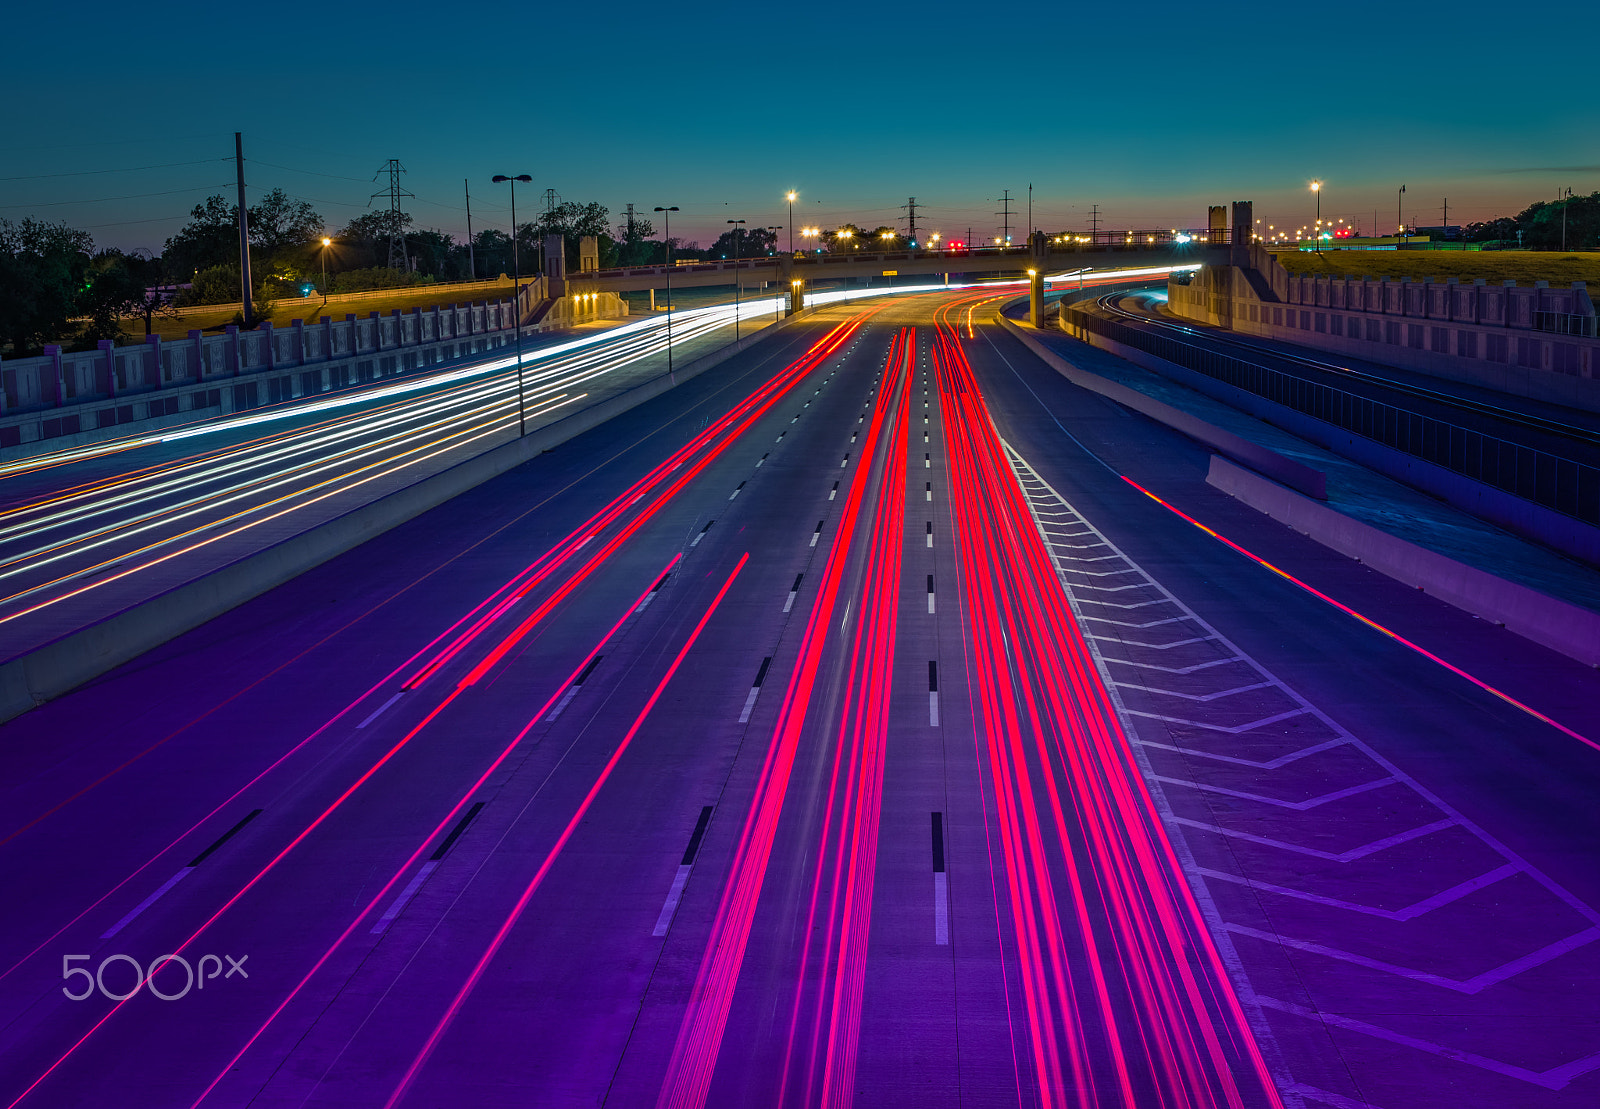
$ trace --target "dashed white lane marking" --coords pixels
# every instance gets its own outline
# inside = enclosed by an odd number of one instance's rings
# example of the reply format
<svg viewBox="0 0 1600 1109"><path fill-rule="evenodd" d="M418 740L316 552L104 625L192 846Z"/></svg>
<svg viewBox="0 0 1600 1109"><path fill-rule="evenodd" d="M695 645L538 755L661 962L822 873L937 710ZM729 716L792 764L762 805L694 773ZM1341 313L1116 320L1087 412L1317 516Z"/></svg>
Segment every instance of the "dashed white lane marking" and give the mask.
<svg viewBox="0 0 1600 1109"><path fill-rule="evenodd" d="M938 872L933 875L934 881L934 906L935 940L936 945L948 945L949 939L947 876L945 872Z"/></svg>
<svg viewBox="0 0 1600 1109"><path fill-rule="evenodd" d="M746 482L741 482L737 488L731 493L728 499L730 501L736 498L739 493L745 486Z"/></svg>
<svg viewBox="0 0 1600 1109"><path fill-rule="evenodd" d="M694 538L689 545L692 548L698 545L714 522L714 520L708 522L705 526Z"/></svg>
<svg viewBox="0 0 1600 1109"><path fill-rule="evenodd" d="M185 867L178 872L99 937L103 940L112 938L190 873L193 868Z"/></svg>
<svg viewBox="0 0 1600 1109"><path fill-rule="evenodd" d="M692 869L692 865L680 865L673 880L662 909L652 933L653 937L661 937L665 935L678 906L685 885Z"/></svg>
<svg viewBox="0 0 1600 1109"><path fill-rule="evenodd" d="M811 538L809 546L815 547L817 544L823 529L824 521L819 521L817 526Z"/></svg>
<svg viewBox="0 0 1600 1109"><path fill-rule="evenodd" d="M739 723L748 723L752 711L771 662L771 655L763 658L756 677L745 702L739 718Z"/></svg>
<svg viewBox="0 0 1600 1109"><path fill-rule="evenodd" d="M403 696L404 690L397 692L371 713L357 725L357 729L363 729L370 724L379 716L398 701Z"/></svg>
<svg viewBox="0 0 1600 1109"><path fill-rule="evenodd" d="M797 597L803 577L803 573L797 575L789 593L783 608L783 612L787 614L791 611Z"/></svg>
<svg viewBox="0 0 1600 1109"><path fill-rule="evenodd" d="M407 903L413 898L427 878L438 865L437 861L430 860L423 863L418 872L397 897L386 912L376 921L370 930L371 934L382 934L403 910Z"/></svg>

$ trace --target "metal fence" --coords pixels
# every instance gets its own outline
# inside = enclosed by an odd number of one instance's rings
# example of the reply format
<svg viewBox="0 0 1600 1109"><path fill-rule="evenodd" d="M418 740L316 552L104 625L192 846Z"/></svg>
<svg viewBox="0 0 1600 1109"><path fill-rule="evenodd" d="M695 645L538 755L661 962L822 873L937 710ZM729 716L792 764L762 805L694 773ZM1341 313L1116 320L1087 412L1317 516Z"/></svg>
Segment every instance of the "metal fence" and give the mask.
<svg viewBox="0 0 1600 1109"><path fill-rule="evenodd" d="M1063 320L1068 326L1094 333L1211 377L1363 437L1587 523L1600 523L1600 468L1362 396L1290 373L1252 363L1179 340L1074 310Z"/></svg>

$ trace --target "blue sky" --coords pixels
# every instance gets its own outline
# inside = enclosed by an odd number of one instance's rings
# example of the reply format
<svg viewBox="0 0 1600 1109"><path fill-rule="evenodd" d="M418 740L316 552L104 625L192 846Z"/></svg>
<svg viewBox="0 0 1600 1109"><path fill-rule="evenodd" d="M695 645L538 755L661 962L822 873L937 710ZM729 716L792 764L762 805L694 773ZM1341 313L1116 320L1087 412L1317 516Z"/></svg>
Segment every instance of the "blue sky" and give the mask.
<svg viewBox="0 0 1600 1109"><path fill-rule="evenodd" d="M366 210L374 171L389 157L402 159L418 225L463 232L462 178L472 179L476 228L507 221L492 173L531 173L528 201L548 186L570 200L683 208L673 233L707 242L733 218L787 225L784 190L800 190L794 223L897 222L908 195L926 207L918 224L953 236L997 234L1000 190L1024 199L1032 183L1036 224L1048 230L1084 228L1096 203L1107 227L1203 225L1207 204L1253 198L1260 217L1287 226L1311 219L1310 179L1324 179L1323 216L1392 225L1398 185L1407 184L1407 219L1436 224L1446 196L1453 222L1514 213L1530 199L1600 189L1600 131L1589 65L1576 60L1596 42L1600 8L1582 4L1524 19L1529 8L1477 2L1349 5L1047 4L993 10L957 4L596 4L295 6L91 3L32 7L6 16L7 58L0 84L7 105L0 216L63 218L109 244L158 249L196 201L232 188L232 131L244 130L252 195L275 185L314 202L333 228Z"/></svg>

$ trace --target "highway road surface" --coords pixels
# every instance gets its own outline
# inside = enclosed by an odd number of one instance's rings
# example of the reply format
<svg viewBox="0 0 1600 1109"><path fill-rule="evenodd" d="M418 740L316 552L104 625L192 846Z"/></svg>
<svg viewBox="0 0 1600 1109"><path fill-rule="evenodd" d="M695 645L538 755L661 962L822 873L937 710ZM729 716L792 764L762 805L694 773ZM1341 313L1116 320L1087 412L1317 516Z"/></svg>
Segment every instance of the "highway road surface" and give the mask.
<svg viewBox="0 0 1600 1109"><path fill-rule="evenodd" d="M1600 819L1600 682L1594 672L1330 553L1206 486L1204 449L1056 376L995 324L993 293L967 291L827 307L699 377L0 728L0 1106L965 1106L1553 1109L1600 1103Z"/></svg>

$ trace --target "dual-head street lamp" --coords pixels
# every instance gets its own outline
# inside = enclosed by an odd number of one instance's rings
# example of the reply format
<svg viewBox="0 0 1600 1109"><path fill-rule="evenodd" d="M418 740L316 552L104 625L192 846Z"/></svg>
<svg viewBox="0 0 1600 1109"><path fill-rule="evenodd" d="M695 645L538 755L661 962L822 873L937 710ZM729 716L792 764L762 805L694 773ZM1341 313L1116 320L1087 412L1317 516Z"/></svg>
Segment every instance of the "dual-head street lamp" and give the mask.
<svg viewBox="0 0 1600 1109"><path fill-rule="evenodd" d="M515 175L494 175L491 180L495 183L509 183L511 188L511 235L513 246L514 293L513 299L519 423L519 436L526 435L526 422L521 339L520 266L518 247L518 230L515 218L515 183L529 183L533 180L529 174Z"/></svg>
<svg viewBox="0 0 1600 1109"><path fill-rule="evenodd" d="M653 211L663 214L665 226L664 230L666 247L667 338L667 348L669 371L669 380L674 384L671 330L672 307L671 292L671 275L672 269L670 225L670 213L680 211L678 206L664 207L656 206Z"/></svg>

